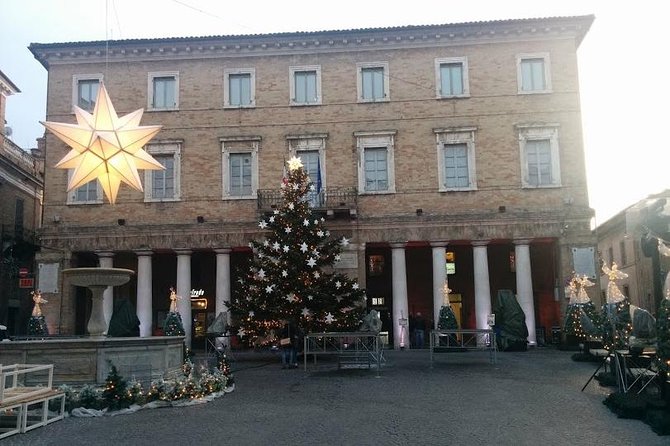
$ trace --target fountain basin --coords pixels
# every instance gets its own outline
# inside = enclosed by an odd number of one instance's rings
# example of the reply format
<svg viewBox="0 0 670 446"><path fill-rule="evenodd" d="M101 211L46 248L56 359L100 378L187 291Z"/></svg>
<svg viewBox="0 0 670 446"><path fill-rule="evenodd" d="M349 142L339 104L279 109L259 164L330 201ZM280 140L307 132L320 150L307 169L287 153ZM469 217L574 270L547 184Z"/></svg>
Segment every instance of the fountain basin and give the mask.
<svg viewBox="0 0 670 446"><path fill-rule="evenodd" d="M122 285L128 282L134 271L128 269L114 268L83 267L81 268L71 268L62 270L64 277L67 278L72 285L86 287L92 292L92 305L90 317L87 326L87 330L92 337L102 337L108 328L104 315L103 302L103 292L108 287Z"/></svg>
<svg viewBox="0 0 670 446"><path fill-rule="evenodd" d="M99 286L103 287L112 286L118 286L127 283L134 271L128 269L114 268L82 267L84 268L69 268L62 271L65 277L67 277L72 285L87 287Z"/></svg>
<svg viewBox="0 0 670 446"><path fill-rule="evenodd" d="M122 376L128 380L135 378L144 384L159 377L171 378L180 375L183 362L183 337L165 337L125 338L48 338L37 340L2 342L0 346L0 364L54 364L54 385L67 384L73 385L88 384L103 385L110 369L108 361L115 365Z"/></svg>

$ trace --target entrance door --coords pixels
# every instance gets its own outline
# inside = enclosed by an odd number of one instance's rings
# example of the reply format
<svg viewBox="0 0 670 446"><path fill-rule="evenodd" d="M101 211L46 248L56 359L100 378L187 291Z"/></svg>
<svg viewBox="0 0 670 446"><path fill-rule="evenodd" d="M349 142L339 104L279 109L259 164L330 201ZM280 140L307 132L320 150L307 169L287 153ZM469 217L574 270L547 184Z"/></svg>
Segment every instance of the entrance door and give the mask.
<svg viewBox="0 0 670 446"><path fill-rule="evenodd" d="M193 310L192 313L193 322L192 327L192 349L196 349L204 350L205 346L207 326L207 310Z"/></svg>

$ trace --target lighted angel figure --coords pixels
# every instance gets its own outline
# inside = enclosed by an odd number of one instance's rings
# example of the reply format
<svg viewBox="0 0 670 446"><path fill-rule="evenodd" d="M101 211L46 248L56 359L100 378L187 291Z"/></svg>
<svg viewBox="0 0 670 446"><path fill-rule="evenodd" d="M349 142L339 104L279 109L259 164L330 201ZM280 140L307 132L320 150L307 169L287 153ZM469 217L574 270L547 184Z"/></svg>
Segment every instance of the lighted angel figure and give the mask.
<svg viewBox="0 0 670 446"><path fill-rule="evenodd" d="M586 289L587 288L594 285L594 282L590 281L586 275L581 275L583 276L577 278L578 289L577 298L576 296L577 303L584 303L589 302L590 298L588 296Z"/></svg>
<svg viewBox="0 0 670 446"><path fill-rule="evenodd" d="M447 282L446 281L443 287L444 303L445 306L450 304L449 294L450 294L452 290L449 287Z"/></svg>
<svg viewBox="0 0 670 446"><path fill-rule="evenodd" d="M573 272L573 275L567 284L565 288L565 292L569 299L569 304L577 303L577 294L579 278L577 274Z"/></svg>
<svg viewBox="0 0 670 446"><path fill-rule="evenodd" d="M611 268L607 267L607 266L604 262L602 268L603 273L607 275L609 280L606 291L606 301L608 304L613 303L617 303L623 301L626 297L620 290L615 281L627 278L628 274L619 270L617 265L614 261Z"/></svg>
<svg viewBox="0 0 670 446"><path fill-rule="evenodd" d="M172 287L170 287L170 298L171 302L169 311L174 313L178 312L177 307L177 300L182 298L178 296L177 295L175 289Z"/></svg>
<svg viewBox="0 0 670 446"><path fill-rule="evenodd" d="M47 303L48 301L42 298L40 290L35 291L31 292L32 298L34 302L34 307L32 312L32 316L34 317L38 317L42 316L42 313L40 305L41 304Z"/></svg>

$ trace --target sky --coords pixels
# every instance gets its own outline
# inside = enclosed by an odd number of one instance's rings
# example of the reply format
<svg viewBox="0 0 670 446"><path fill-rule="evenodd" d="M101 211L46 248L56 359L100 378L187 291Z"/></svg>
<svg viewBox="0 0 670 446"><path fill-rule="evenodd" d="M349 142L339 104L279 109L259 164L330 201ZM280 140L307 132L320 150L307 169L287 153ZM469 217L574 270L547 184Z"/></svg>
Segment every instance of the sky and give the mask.
<svg viewBox="0 0 670 446"><path fill-rule="evenodd" d="M649 0L626 2L603 0L467 0L419 0L391 2L387 0L340 0L336 2L307 0L249 0L242 2L219 0L3 0L0 21L0 68L22 92L8 97L6 123L12 128L12 141L24 148L36 147L35 139L43 135L44 130L38 121L45 119L47 73L26 48L32 42L43 43L119 39L272 33L452 23L475 21L595 14L596 19L578 50L581 106L590 206L596 210L595 226L601 224L625 208L650 195L670 188L670 145L661 131L668 123L667 105L670 101L670 62L666 29L669 16L661 1Z"/></svg>

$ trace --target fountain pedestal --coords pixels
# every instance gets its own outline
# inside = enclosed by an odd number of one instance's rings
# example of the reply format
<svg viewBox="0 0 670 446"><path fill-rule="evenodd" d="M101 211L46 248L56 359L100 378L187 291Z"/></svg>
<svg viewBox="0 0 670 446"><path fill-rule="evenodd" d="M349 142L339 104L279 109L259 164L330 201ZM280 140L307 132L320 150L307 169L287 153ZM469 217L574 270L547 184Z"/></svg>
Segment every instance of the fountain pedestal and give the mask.
<svg viewBox="0 0 670 446"><path fill-rule="evenodd" d="M63 270L64 277L68 279L72 285L86 287L92 291L92 305L91 314L87 326L87 330L90 336L95 337L102 337L107 329L103 306L103 293L107 287L122 285L128 282L134 271L128 269L116 268L72 268Z"/></svg>

